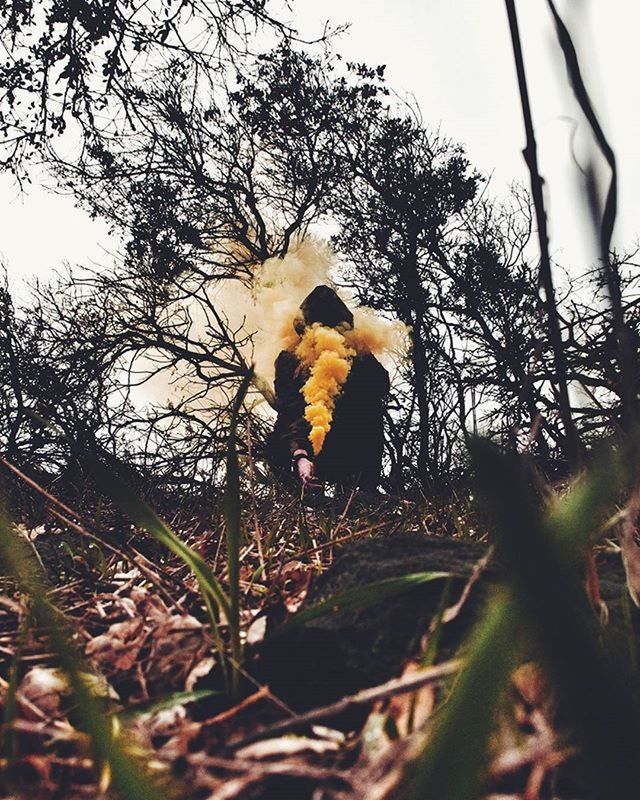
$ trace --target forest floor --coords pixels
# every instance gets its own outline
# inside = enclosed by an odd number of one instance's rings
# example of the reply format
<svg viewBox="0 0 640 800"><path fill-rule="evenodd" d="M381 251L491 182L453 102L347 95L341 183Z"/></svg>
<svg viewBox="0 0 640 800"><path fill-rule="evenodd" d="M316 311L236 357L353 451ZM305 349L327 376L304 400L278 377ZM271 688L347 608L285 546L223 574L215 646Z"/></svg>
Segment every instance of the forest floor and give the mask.
<svg viewBox="0 0 640 800"><path fill-rule="evenodd" d="M186 564L139 529L108 513L90 524L47 501L50 512L42 524L16 526L19 534L48 578L47 597L69 623L92 687L114 736L160 785L159 796L215 800L346 800L402 797L408 767L428 745L430 728L458 675L466 636L484 600L479 584L491 583L493 572L485 533L471 511L468 497L441 504L352 497L317 509L304 509L294 497L250 503L244 516L240 560L241 617L244 660L234 697L217 651L198 583ZM11 577L0 578L0 702L4 719L0 776L0 797L51 800L115 796L109 767L95 761L90 740L42 621L33 618L30 602ZM512 673L510 693L494 725L489 758L483 770L483 798L537 800L550 797L557 769L575 755L555 727L552 694L541 669L529 660ZM227 580L223 516L169 519L175 532L210 564L223 586ZM353 598L349 607L336 607L298 627L289 625L303 610L356 591L369 582L379 582L430 570L455 572L454 581L435 580L414 589ZM601 556L610 566L613 603L624 581L619 555L606 545ZM227 620L221 618L218 636L229 639Z"/></svg>

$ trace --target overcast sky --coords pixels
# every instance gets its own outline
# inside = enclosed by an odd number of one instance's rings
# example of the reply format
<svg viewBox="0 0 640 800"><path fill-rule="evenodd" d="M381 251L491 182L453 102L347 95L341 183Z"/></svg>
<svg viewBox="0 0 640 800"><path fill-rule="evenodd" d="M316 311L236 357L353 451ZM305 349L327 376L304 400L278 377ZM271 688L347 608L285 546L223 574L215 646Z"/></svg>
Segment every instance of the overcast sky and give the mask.
<svg viewBox="0 0 640 800"><path fill-rule="evenodd" d="M521 155L524 137L511 48L503 0L322 0L292 0L292 22L311 37L320 23L327 18L352 25L336 46L347 59L387 65L388 83L400 96L415 96L427 125L464 144L472 164L482 172L492 174L491 193L503 196L512 180L529 183ZM585 216L576 184L578 173L572 159L572 147L579 161L586 161L589 135L567 87L564 69L545 0L521 0L517 3L538 143L541 172L546 179L552 251L559 261L576 271L596 257L587 230L581 222ZM640 159L638 152L640 125L640 48L637 41L640 10L627 0L569 0L557 4L575 31L587 84L595 99L603 126L616 152L620 172L619 213L615 241L621 247L632 245L640 230ZM106 227L74 207L72 198L52 195L37 185L23 198L7 177L0 177L0 203L2 207L0 249L15 289L21 277L45 276L64 263L107 263L114 243L108 236Z"/></svg>

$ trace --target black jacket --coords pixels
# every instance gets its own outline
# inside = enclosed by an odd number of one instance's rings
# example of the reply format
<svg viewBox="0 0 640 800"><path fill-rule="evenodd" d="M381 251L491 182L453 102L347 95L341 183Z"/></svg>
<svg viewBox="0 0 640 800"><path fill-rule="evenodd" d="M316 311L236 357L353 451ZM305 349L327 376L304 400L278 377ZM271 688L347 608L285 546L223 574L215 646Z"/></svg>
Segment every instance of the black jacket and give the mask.
<svg viewBox="0 0 640 800"><path fill-rule="evenodd" d="M385 400L389 390L389 374L372 354L354 357L349 374L341 392L336 399L332 423L320 453L315 458L309 438L310 426L304 417L305 403L301 390L309 376L309 370L303 366L297 356L289 351L282 351L276 361L275 390L278 415L273 432L267 443L267 459L281 477L291 474L291 456L298 449L307 450L315 464L315 473L320 480L341 485L372 489L379 484L382 465L383 445L383 413Z"/></svg>

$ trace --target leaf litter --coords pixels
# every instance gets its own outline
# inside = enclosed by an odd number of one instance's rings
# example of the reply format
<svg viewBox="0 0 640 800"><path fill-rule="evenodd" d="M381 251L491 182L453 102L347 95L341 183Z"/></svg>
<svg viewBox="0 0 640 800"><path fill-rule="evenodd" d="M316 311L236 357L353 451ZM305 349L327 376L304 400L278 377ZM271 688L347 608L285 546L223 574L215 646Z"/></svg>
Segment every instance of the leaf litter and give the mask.
<svg viewBox="0 0 640 800"><path fill-rule="evenodd" d="M90 564L74 581L66 578L53 589L54 600L71 624L92 669L91 690L137 752L143 754L148 770L179 789L179 797L211 800L284 797L319 800L390 800L401 795L406 765L420 754L460 667L458 662L444 678L419 684L431 667L421 660L438 628L434 619L425 619L420 651L408 657L396 680L375 688L362 702L366 712L357 728L340 728L338 712L306 721L265 686L253 685L247 676L244 696L232 705L221 698L215 675L220 667L204 607L192 578L175 556L165 557L161 568L143 572L110 553L100 576ZM111 796L109 778L94 765L86 733L79 726L66 680L57 667L41 630L35 625L28 630L20 655L15 714L4 726L13 730L14 755L2 751L2 797L75 798ZM512 673L512 696L505 700L495 727L483 783L486 796L541 800L559 766L575 755L556 730L551 689L536 662L526 662ZM314 575L330 566L334 553L330 535L319 526L313 537L313 553L289 541L274 548L275 555L246 551L241 576L247 646L257 647L267 632L301 610ZM0 702L5 710L9 691L9 674L20 627L28 612L28 601L4 578L0 595L0 654L5 661L0 674ZM471 566L469 579L440 616L441 626L453 625L488 564L486 558ZM340 539L380 535L381 517L367 525L340 518ZM200 545L203 557L215 559L213 538ZM145 550L135 531L127 545ZM35 544L47 535L40 529L37 536L25 532ZM398 528L397 514L387 520L389 529ZM344 703L359 702L357 693ZM186 530L186 541L198 532Z"/></svg>

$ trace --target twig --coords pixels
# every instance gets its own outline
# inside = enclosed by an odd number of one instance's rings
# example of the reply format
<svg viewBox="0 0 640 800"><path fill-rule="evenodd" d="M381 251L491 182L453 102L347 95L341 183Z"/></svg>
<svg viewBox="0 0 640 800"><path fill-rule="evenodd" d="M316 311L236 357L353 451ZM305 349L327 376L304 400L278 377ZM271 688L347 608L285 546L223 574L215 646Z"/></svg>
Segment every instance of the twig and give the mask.
<svg viewBox="0 0 640 800"><path fill-rule="evenodd" d="M486 553L474 566L471 574L457 602L445 610L442 620L445 624L452 621L458 616L472 589L484 572L493 557L495 550L495 546L491 546Z"/></svg>
<svg viewBox="0 0 640 800"><path fill-rule="evenodd" d="M252 695L253 698L256 694L264 692L266 697L277 706L285 713L291 717L295 716L295 712L283 701L271 692L269 687L260 683L239 663L235 663L234 666L246 680L256 688L257 692Z"/></svg>
<svg viewBox="0 0 640 800"><path fill-rule="evenodd" d="M59 508L66 514L77 519L83 519L81 515L72 509L46 490L35 481L22 472L4 457L0 455L0 462L4 467L12 472L28 485L48 500L52 504Z"/></svg>
<svg viewBox="0 0 640 800"><path fill-rule="evenodd" d="M230 759L208 756L204 752L188 756L188 760L191 765L222 770L232 772L246 772L253 776L258 777L266 775L282 775L297 776L314 780L321 780L336 779L348 785L350 780L347 775L335 769L311 766L306 764L286 762L278 763L269 763L259 762L249 759Z"/></svg>
<svg viewBox="0 0 640 800"><path fill-rule="evenodd" d="M489 770L489 776L495 780L517 772L530 765L538 763L544 764L547 769L554 768L577 754L575 748L568 747L560 749L555 749L553 743L535 740L522 747L506 750L495 759Z"/></svg>
<svg viewBox="0 0 640 800"><path fill-rule="evenodd" d="M0 607L4 607L6 609L10 612L15 614L19 616L24 612L24 606L8 597L0 595Z"/></svg>
<svg viewBox="0 0 640 800"><path fill-rule="evenodd" d="M260 687L257 691L249 696L233 707L222 712L210 719L206 721L207 726L223 723L233 718L246 709L263 699L270 699L271 696L267 687Z"/></svg>
<svg viewBox="0 0 640 800"><path fill-rule="evenodd" d="M629 329L625 321L622 300L620 275L616 261L611 256L611 241L617 213L617 189L618 175L615 154L604 133L583 80L576 51L568 30L556 9L553 0L546 0L554 20L558 41L564 55L567 71L575 97L592 131L598 146L610 169L611 175L604 208L599 226L599 233L602 267L605 273L611 306L613 327L617 340L622 390L622 399L627 418L627 430L633 429L637 420L637 399L634 382L635 362L635 349L630 338ZM591 200L594 213L597 200L594 196ZM589 193L594 194L595 186L592 181Z"/></svg>
<svg viewBox="0 0 640 800"><path fill-rule="evenodd" d="M555 300L555 294L549 252L549 242L543 192L543 180L539 172L536 143L520 37L514 0L505 0L513 49L527 143L522 153L529 170L532 196L537 222L540 257L540 281L544 289L550 342L553 351L559 410L567 443L567 454L572 466L579 465L581 454L580 441L573 421L568 391L567 369L558 313Z"/></svg>
<svg viewBox="0 0 640 800"><path fill-rule="evenodd" d="M303 557L351 540L355 538L362 537L382 528L401 525L415 513L415 508L398 518L389 519L384 521L353 532L340 538L331 540L311 548L308 548L298 552L295 557L299 559Z"/></svg>
<svg viewBox="0 0 640 800"><path fill-rule="evenodd" d="M228 749L235 750L257 741L270 738L305 727L321 720L341 714L355 706L366 705L400 694L413 692L424 686L441 682L458 672L463 667L463 661L458 659L445 662L416 673L411 674L359 692L351 696L347 696L332 704L302 714L251 734L228 745Z"/></svg>
<svg viewBox="0 0 640 800"><path fill-rule="evenodd" d="M335 540L340 530L343 525L353 501L357 490L355 487L351 492L346 504L340 517L335 527L331 532L330 537L331 541Z"/></svg>
<svg viewBox="0 0 640 800"><path fill-rule="evenodd" d="M147 567L141 563L141 560L110 543L106 539L87 530L79 524L67 519L64 515L52 508L49 508L49 513L76 532L97 542L123 560L128 562L138 569L150 584L156 587L159 593L167 603L175 608L181 613L185 612L162 584L159 576Z"/></svg>
<svg viewBox="0 0 640 800"><path fill-rule="evenodd" d="M259 563L263 572L267 577L267 571L262 544L262 531L258 515L255 491L255 482L254 465L252 436L250 418L248 418L246 427L247 443L247 456L248 472L252 514L253 516L255 538L259 559Z"/></svg>

